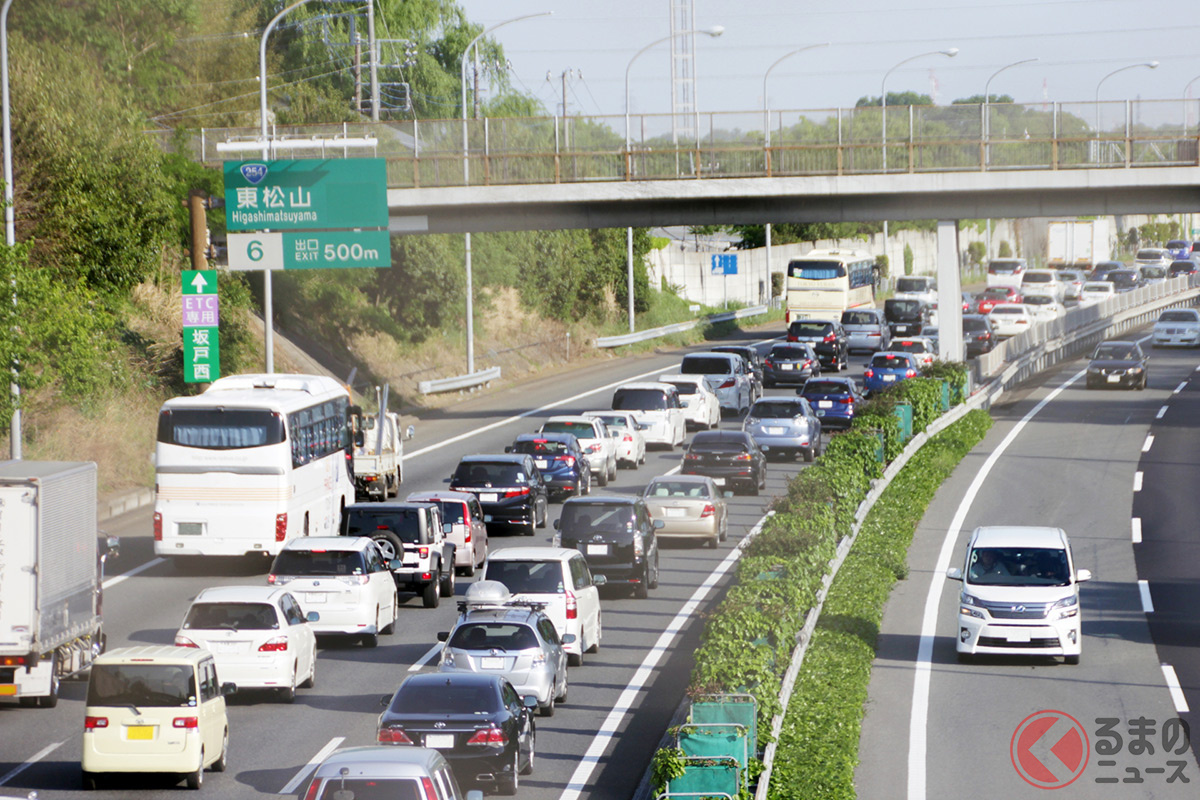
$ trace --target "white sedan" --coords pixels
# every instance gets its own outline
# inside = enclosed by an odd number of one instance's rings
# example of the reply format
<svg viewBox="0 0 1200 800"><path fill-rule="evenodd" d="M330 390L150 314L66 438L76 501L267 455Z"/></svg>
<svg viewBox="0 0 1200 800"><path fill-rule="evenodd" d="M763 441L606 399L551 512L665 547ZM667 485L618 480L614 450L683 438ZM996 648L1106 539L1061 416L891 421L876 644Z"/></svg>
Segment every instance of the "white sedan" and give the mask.
<svg viewBox="0 0 1200 800"><path fill-rule="evenodd" d="M1064 313L1065 309L1053 296L1042 294L1024 295L1023 303L1033 316L1036 323L1056 319Z"/></svg>
<svg viewBox="0 0 1200 800"><path fill-rule="evenodd" d="M628 411L594 411L584 412L583 416L598 419L605 423L608 429L618 433L616 455L618 464L632 468L645 463L646 457L646 441L633 414Z"/></svg>
<svg viewBox="0 0 1200 800"><path fill-rule="evenodd" d="M1163 311L1154 326L1152 336L1152 346L1156 347L1172 345L1187 346L1200 346L1200 312L1195 309L1170 309Z"/></svg>
<svg viewBox="0 0 1200 800"><path fill-rule="evenodd" d="M684 409L685 422L690 427L700 429L711 429L717 427L721 418L720 399L709 387L704 375L665 374L659 377L659 381L676 386Z"/></svg>
<svg viewBox="0 0 1200 800"><path fill-rule="evenodd" d="M988 316L992 324L995 335L1002 338L1011 337L1030 329L1034 323L1034 318L1025 304L1006 303L994 306Z"/></svg>
<svg viewBox="0 0 1200 800"><path fill-rule="evenodd" d="M1087 306L1097 304L1110 299L1115 296L1116 292L1115 285L1107 281L1088 281L1083 284L1080 291L1079 306Z"/></svg>

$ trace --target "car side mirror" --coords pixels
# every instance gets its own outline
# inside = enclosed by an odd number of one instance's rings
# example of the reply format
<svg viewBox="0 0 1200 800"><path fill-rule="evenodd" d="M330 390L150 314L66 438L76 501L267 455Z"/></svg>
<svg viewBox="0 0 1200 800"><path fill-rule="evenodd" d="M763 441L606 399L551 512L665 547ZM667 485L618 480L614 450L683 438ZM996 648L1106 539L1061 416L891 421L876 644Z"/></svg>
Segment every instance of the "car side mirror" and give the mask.
<svg viewBox="0 0 1200 800"><path fill-rule="evenodd" d="M603 575L593 575L593 585L597 587L602 586L607 584L607 578Z"/></svg>
<svg viewBox="0 0 1200 800"><path fill-rule="evenodd" d="M1083 582L1091 580L1093 576L1090 570L1086 569L1079 569L1076 574L1076 582Z"/></svg>
<svg viewBox="0 0 1200 800"><path fill-rule="evenodd" d="M505 446L504 451L506 453L511 453L513 452L513 448L510 444L509 446Z"/></svg>
<svg viewBox="0 0 1200 800"><path fill-rule="evenodd" d="M105 539L106 556L113 558L119 557L120 553L120 537L110 536Z"/></svg>
<svg viewBox="0 0 1200 800"><path fill-rule="evenodd" d="M318 622L320 619L320 613L315 611L311 611L306 613L306 622Z"/></svg>
<svg viewBox="0 0 1200 800"><path fill-rule="evenodd" d="M560 528L560 519L554 519L552 525L555 530L559 530Z"/></svg>
<svg viewBox="0 0 1200 800"><path fill-rule="evenodd" d="M354 435L354 445L357 447L361 447L365 445L365 433L362 431L356 431Z"/></svg>
<svg viewBox="0 0 1200 800"><path fill-rule="evenodd" d="M379 705L383 708L388 708L390 704L392 699L392 695L382 695L379 700Z"/></svg>
<svg viewBox="0 0 1200 800"><path fill-rule="evenodd" d="M416 430L414 425L408 425L405 431L405 439L411 439L415 437Z"/></svg>
<svg viewBox="0 0 1200 800"><path fill-rule="evenodd" d="M947 569L946 576L947 578L953 580L962 581L963 577L961 568L955 567Z"/></svg>
<svg viewBox="0 0 1200 800"><path fill-rule="evenodd" d="M526 709L532 710L538 708L538 701L536 695L525 695L523 698L523 704Z"/></svg>
<svg viewBox="0 0 1200 800"><path fill-rule="evenodd" d="M397 570L403 567L403 559L393 559L389 561L388 560L387 565L389 570Z"/></svg>
<svg viewBox="0 0 1200 800"><path fill-rule="evenodd" d="M665 527L665 521L661 519L654 519L653 522L653 526L655 530L661 529Z"/></svg>
<svg viewBox="0 0 1200 800"><path fill-rule="evenodd" d="M449 631L441 631L437 633L437 641L442 642L447 642L449 635Z"/></svg>
<svg viewBox="0 0 1200 800"><path fill-rule="evenodd" d="M564 644L570 644L575 642L577 638L574 634L567 633L562 636L561 641Z"/></svg>
<svg viewBox="0 0 1200 800"><path fill-rule="evenodd" d="M226 682L221 685L221 696L226 697L231 696L237 693L238 689L237 684L230 682Z"/></svg>

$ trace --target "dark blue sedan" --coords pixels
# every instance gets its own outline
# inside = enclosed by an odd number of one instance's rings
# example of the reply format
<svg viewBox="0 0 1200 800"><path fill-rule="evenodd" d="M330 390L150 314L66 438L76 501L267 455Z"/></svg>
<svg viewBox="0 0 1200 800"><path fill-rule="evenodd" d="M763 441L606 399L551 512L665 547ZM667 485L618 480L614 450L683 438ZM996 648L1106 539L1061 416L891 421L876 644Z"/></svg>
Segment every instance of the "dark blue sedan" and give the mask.
<svg viewBox="0 0 1200 800"><path fill-rule="evenodd" d="M864 400L856 382L850 378L826 378L822 377L809 380L801 389L797 390L797 394L807 399L814 412L821 421L822 428L826 430L848 429L853 422L856 406Z"/></svg>
<svg viewBox="0 0 1200 800"><path fill-rule="evenodd" d="M864 373L864 384L868 393L874 393L882 391L905 379L917 377L919 370L919 365L916 356L910 353L902 352L882 352L874 356Z"/></svg>
<svg viewBox="0 0 1200 800"><path fill-rule="evenodd" d="M506 448L506 452L531 455L547 486L548 491L552 499L589 495L591 487L591 474L589 462L574 434L560 433L520 434L512 445Z"/></svg>

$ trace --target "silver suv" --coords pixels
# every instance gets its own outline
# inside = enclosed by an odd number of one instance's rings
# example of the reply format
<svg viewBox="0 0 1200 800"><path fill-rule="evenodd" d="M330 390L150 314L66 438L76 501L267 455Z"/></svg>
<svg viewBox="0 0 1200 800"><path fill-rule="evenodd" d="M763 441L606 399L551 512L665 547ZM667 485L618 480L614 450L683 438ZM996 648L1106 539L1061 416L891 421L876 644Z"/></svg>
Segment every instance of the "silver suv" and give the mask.
<svg viewBox="0 0 1200 800"><path fill-rule="evenodd" d="M442 522L440 504L432 502L386 502L355 504L345 507L340 534L348 536L366 536L375 540L393 575L398 590L420 594L425 608L436 608L440 597L453 597L455 590L455 546L446 539L446 527Z"/></svg>
<svg viewBox="0 0 1200 800"><path fill-rule="evenodd" d="M891 333L882 309L870 308L847 310L843 312L840 321L847 335L849 350L867 350L873 352L888 350L891 342Z"/></svg>

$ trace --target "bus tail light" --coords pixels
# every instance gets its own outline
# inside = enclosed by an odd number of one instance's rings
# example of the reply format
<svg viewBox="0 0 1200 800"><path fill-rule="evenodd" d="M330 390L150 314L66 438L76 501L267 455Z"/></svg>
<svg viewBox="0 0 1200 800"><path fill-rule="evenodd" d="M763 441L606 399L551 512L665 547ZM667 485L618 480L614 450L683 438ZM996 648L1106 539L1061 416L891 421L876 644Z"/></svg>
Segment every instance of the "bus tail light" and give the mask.
<svg viewBox="0 0 1200 800"><path fill-rule="evenodd" d="M287 513L277 514L275 524L275 542L283 542L286 540L287 528Z"/></svg>
<svg viewBox="0 0 1200 800"><path fill-rule="evenodd" d="M161 512L155 512L153 515L153 537L155 542L161 542L163 537L163 522Z"/></svg>

